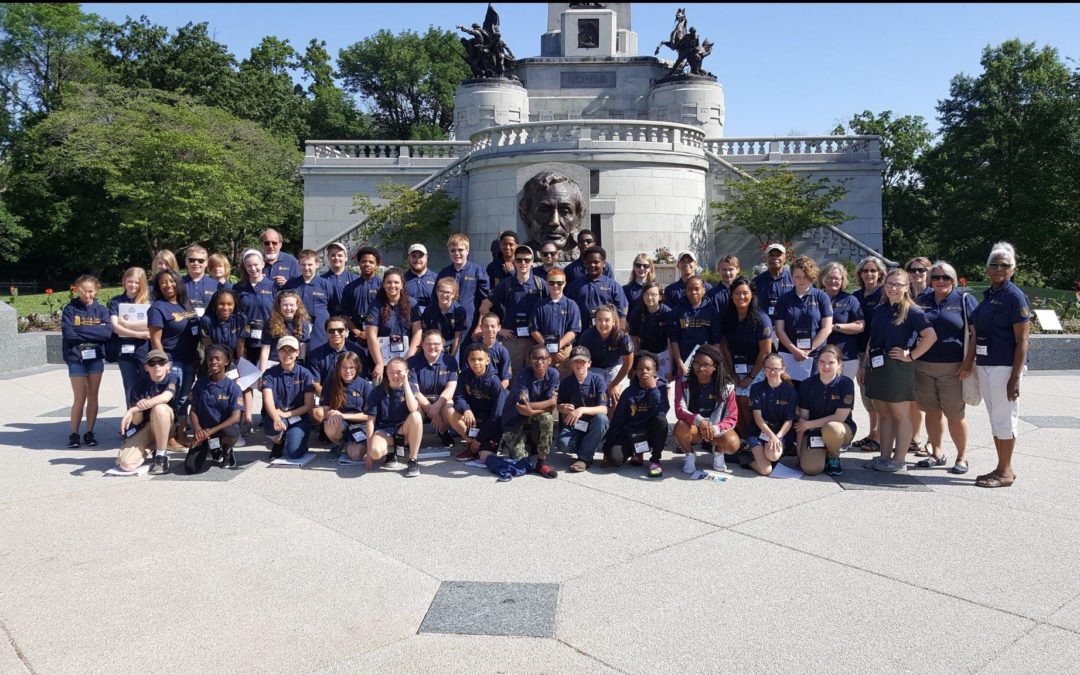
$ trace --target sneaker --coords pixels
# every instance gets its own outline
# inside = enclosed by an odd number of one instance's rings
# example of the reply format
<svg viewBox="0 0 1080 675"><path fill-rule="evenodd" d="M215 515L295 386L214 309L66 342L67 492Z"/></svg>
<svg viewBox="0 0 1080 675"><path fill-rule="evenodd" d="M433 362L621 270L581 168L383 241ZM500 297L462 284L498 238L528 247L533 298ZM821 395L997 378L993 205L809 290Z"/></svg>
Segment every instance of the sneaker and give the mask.
<svg viewBox="0 0 1080 675"><path fill-rule="evenodd" d="M398 462L397 457L393 447L389 448L384 461L384 466L395 466Z"/></svg>
<svg viewBox="0 0 1080 675"><path fill-rule="evenodd" d="M725 457L722 452L715 452L713 458L713 470L718 472L727 473L731 473L731 470L727 466Z"/></svg>
<svg viewBox="0 0 1080 675"><path fill-rule="evenodd" d="M885 460L877 464L874 469L881 472L894 473L906 471L906 464L901 462L896 462L892 460Z"/></svg>
<svg viewBox="0 0 1080 675"><path fill-rule="evenodd" d="M80 438L78 433L73 433L69 435L67 447L72 448L80 448Z"/></svg>
<svg viewBox="0 0 1080 675"><path fill-rule="evenodd" d="M223 455L223 450L219 447L210 451L211 457L212 462L216 463L220 462Z"/></svg>
<svg viewBox="0 0 1080 675"><path fill-rule="evenodd" d="M589 464L584 461L579 459L574 462L569 466L568 471L571 473L578 473L586 471L589 467Z"/></svg>
<svg viewBox="0 0 1080 675"><path fill-rule="evenodd" d="M284 444L283 442L273 443L269 456L271 461L282 457L283 453L283 448Z"/></svg>
<svg viewBox="0 0 1080 675"><path fill-rule="evenodd" d="M439 438L443 445L448 448L452 448L454 444L454 440L448 431L443 433L439 434Z"/></svg>
<svg viewBox="0 0 1080 675"><path fill-rule="evenodd" d="M634 466L644 466L644 453L635 453L628 463Z"/></svg>
<svg viewBox="0 0 1080 675"><path fill-rule="evenodd" d="M237 463L232 449L229 449L224 452L222 459L222 468L228 469L232 469L236 468Z"/></svg>
<svg viewBox="0 0 1080 675"><path fill-rule="evenodd" d="M340 442L331 446L328 453L328 459L331 461L337 461L340 457L344 448L344 442Z"/></svg>
<svg viewBox="0 0 1080 675"><path fill-rule="evenodd" d="M662 466L658 463L652 461L649 466L648 473L649 477L658 477L662 476L663 472Z"/></svg>
<svg viewBox="0 0 1080 675"><path fill-rule="evenodd" d="M416 477L420 475L418 463L417 459L409 459L408 461L406 475L408 477Z"/></svg>
<svg viewBox="0 0 1080 675"><path fill-rule="evenodd" d="M94 433L91 431L87 431L83 436L83 443L88 447L93 447L99 444L95 437Z"/></svg>
<svg viewBox="0 0 1080 675"><path fill-rule="evenodd" d="M242 434L236 440L233 447L246 447L246 440Z"/></svg>
<svg viewBox="0 0 1080 675"><path fill-rule="evenodd" d="M683 473L692 474L696 469L696 456L692 453L688 453L685 455L682 469Z"/></svg>
<svg viewBox="0 0 1080 675"><path fill-rule="evenodd" d="M843 472L839 457L827 457L825 464L825 473L830 476L841 476Z"/></svg>
<svg viewBox="0 0 1080 675"><path fill-rule="evenodd" d="M455 456L455 460L463 462L473 460L479 458L479 453L467 447Z"/></svg>
<svg viewBox="0 0 1080 675"><path fill-rule="evenodd" d="M625 462L625 458L623 454L621 444L618 444L611 447L609 451L610 464L613 466L620 466Z"/></svg>
<svg viewBox="0 0 1080 675"><path fill-rule="evenodd" d="M535 471L545 478L552 479L557 478L557 472L549 465L545 462L539 462L539 460Z"/></svg>
<svg viewBox="0 0 1080 675"><path fill-rule="evenodd" d="M150 469L149 473L153 475L160 475L168 472L169 464L169 459L166 452L159 452L154 457L154 462Z"/></svg>
<svg viewBox="0 0 1080 675"><path fill-rule="evenodd" d="M877 470L877 467L885 461L879 457L875 457L869 460L868 460L863 463L863 468L871 470Z"/></svg>

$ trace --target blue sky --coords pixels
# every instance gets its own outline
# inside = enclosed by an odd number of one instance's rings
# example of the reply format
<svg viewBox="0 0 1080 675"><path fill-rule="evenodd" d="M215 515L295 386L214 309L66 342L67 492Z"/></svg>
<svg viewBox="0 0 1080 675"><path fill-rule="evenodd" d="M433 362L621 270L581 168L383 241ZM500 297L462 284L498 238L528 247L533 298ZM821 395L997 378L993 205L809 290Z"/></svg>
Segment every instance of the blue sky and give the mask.
<svg viewBox="0 0 1080 675"><path fill-rule="evenodd" d="M727 111L725 137L824 133L864 109L925 116L932 130L937 130L935 105L948 95L949 80L958 73L979 74L982 48L1013 38L1058 48L1060 56L1080 60L1080 4L714 4L636 3L632 5L632 27L639 37L639 53L646 56L671 30L676 9L685 5L689 25L717 45L704 65L724 86ZM286 39L301 52L311 38L325 40L331 55L380 29L425 31L429 25L446 28L483 21L487 3L437 4L226 4L85 3L83 9L114 21L146 14L152 22L174 29L189 22L208 22L213 35L241 60L266 34ZM547 4L498 4L504 38L518 57L539 56L541 34L546 30ZM670 58L672 53L662 49L660 56Z"/></svg>

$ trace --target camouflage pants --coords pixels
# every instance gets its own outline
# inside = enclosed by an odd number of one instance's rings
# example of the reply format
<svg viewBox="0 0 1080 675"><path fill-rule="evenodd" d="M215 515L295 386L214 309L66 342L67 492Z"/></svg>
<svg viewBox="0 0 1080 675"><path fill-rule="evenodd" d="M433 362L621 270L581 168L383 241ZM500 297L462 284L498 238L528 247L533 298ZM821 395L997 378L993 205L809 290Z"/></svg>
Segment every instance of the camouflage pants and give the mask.
<svg viewBox="0 0 1080 675"><path fill-rule="evenodd" d="M501 449L514 460L522 459L528 456L525 441L531 427L538 430L538 440L537 447L539 456L545 457L549 454L552 444L554 424L554 415L550 412L545 412L539 415L535 415L527 419L517 428L504 431L501 441Z"/></svg>

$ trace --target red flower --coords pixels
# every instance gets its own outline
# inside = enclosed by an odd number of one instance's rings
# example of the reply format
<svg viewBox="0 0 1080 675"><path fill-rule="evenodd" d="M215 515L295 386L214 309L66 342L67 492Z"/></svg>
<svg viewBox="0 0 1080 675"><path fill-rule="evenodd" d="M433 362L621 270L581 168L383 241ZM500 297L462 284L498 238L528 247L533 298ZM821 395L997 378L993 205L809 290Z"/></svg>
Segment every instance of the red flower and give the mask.
<svg viewBox="0 0 1080 675"><path fill-rule="evenodd" d="M965 277L960 277L959 280L959 284L962 288L967 286L967 282Z"/></svg>
<svg viewBox="0 0 1080 675"><path fill-rule="evenodd" d="M74 284L72 284L70 288L70 292L74 294L75 293L77 292L77 286Z"/></svg>
<svg viewBox="0 0 1080 675"><path fill-rule="evenodd" d="M51 296L53 293L53 289L49 288L47 288L45 289L45 293L47 296Z"/></svg>

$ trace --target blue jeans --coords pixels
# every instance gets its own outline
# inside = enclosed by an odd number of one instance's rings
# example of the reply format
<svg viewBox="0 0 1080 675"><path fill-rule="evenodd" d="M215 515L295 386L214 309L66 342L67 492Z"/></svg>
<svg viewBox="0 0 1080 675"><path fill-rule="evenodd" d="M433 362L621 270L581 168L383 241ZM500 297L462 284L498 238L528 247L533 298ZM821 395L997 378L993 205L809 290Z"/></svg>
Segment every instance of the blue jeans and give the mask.
<svg viewBox="0 0 1080 675"><path fill-rule="evenodd" d="M116 361L121 374L125 395L125 408L129 405L130 393L138 380L140 374L143 370L143 366L138 360L121 357Z"/></svg>
<svg viewBox="0 0 1080 675"><path fill-rule="evenodd" d="M311 426L308 416L304 414L297 423L288 426L283 435L283 456L292 459L300 458L308 452L308 438ZM262 418L264 432L272 439L277 438L279 432L274 429L273 420L269 414L264 414Z"/></svg>
<svg viewBox="0 0 1080 675"><path fill-rule="evenodd" d="M584 432L576 430L571 427L562 426L556 438L556 447L560 452L577 454L577 458L587 463L592 462L595 452L599 450L609 427L609 420L606 414L599 414L592 417L588 425L588 431Z"/></svg>
<svg viewBox="0 0 1080 675"><path fill-rule="evenodd" d="M188 409L190 401L190 393L193 386L196 369L196 364L193 362L187 362L173 361L171 368L173 372L180 376L180 389L177 396L177 403L175 407L178 419L187 419Z"/></svg>

